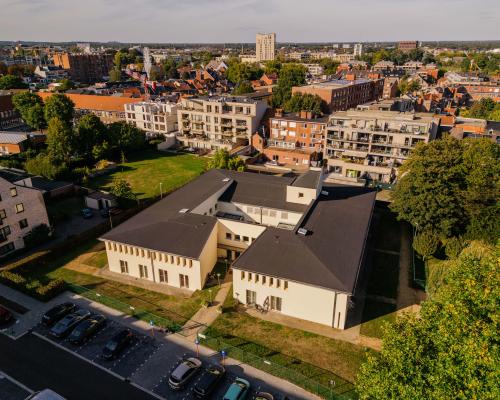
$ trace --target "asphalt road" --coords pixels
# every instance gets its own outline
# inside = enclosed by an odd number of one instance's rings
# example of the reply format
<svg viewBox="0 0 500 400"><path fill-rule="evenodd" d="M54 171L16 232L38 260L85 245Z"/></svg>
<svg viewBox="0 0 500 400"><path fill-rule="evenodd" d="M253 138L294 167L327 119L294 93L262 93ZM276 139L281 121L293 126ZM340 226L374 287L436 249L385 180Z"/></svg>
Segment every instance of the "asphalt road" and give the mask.
<svg viewBox="0 0 500 400"><path fill-rule="evenodd" d="M25 385L35 391L50 388L70 400L85 400L92 399L113 400L117 399L138 400L153 400L153 397L131 385L103 371L59 348L31 334L27 334L15 341L4 335L0 335L0 370L4 372Z"/></svg>

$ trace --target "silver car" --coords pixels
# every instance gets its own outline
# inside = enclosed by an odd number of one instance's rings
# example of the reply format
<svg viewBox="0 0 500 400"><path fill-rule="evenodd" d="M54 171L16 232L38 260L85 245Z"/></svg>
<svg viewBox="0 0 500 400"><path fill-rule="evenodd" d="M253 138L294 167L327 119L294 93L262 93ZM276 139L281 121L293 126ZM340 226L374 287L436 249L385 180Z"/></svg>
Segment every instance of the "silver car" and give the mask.
<svg viewBox="0 0 500 400"><path fill-rule="evenodd" d="M202 365L202 361L194 357L190 357L185 359L181 361L171 374L169 378L169 385L172 389L179 390L183 388L194 376L199 369L200 369Z"/></svg>

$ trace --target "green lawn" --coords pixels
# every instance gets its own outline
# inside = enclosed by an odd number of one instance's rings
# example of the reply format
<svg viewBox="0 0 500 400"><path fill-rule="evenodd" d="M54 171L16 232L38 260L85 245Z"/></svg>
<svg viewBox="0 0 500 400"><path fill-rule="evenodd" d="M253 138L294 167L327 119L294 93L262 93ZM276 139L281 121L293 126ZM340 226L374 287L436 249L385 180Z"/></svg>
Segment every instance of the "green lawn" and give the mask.
<svg viewBox="0 0 500 400"><path fill-rule="evenodd" d="M131 156L130 160L124 164L119 165L115 171L110 174L91 179L90 184L93 188L100 189L109 190L114 179L125 179L131 186L133 191L139 199L146 199L156 197L160 195L160 183L162 183L162 188L163 194L168 193L180 187L201 173L202 173L207 159L188 154L172 154L151 150L146 150Z"/></svg>
<svg viewBox="0 0 500 400"><path fill-rule="evenodd" d="M329 338L252 317L242 312L233 311L221 314L213 324L204 332L208 339L205 343L212 348L220 347L225 349L230 356L262 369L269 370L272 374L283 377L307 389L312 389L311 383L315 382L328 388L331 380L336 382L335 393L344 393L352 391L355 378L360 365L366 358L367 350L362 347L346 342L334 340ZM271 363L264 363L263 359ZM304 380L306 376L310 381Z"/></svg>
<svg viewBox="0 0 500 400"><path fill-rule="evenodd" d="M382 337L382 326L386 323L394 322L395 318L396 305L388 303L367 299L364 306L361 328L360 333L365 336L380 338Z"/></svg>

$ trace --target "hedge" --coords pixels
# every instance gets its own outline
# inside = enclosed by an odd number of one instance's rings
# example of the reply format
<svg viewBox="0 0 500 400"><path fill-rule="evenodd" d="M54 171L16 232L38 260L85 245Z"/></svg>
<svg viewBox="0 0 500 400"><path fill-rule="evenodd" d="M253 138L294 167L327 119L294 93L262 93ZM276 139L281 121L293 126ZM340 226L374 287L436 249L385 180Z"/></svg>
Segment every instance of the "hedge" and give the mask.
<svg viewBox="0 0 500 400"><path fill-rule="evenodd" d="M66 284L64 280L60 278L50 280L47 284L43 285L38 281L29 281L21 275L13 272L3 270L5 271L0 271L0 282L8 286L20 291L41 301L47 301L53 298L65 290L66 290Z"/></svg>

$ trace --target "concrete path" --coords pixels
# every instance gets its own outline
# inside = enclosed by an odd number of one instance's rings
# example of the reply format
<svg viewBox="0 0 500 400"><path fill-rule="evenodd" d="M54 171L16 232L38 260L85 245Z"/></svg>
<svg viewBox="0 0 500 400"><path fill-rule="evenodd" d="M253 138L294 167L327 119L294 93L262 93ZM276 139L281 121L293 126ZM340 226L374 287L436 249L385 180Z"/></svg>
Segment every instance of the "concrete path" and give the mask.
<svg viewBox="0 0 500 400"><path fill-rule="evenodd" d="M411 232L409 226L403 225L401 229L401 243L399 263L400 267L398 290L396 302L398 314L409 311L414 312L418 312L420 309L420 303L426 297L424 292L410 286L411 260L410 238Z"/></svg>
<svg viewBox="0 0 500 400"><path fill-rule="evenodd" d="M194 341L198 333L200 333L213 323L219 315L218 307L223 304L231 288L231 282L224 282L221 286L210 307L203 307L199 309L183 327L183 335L189 340Z"/></svg>

